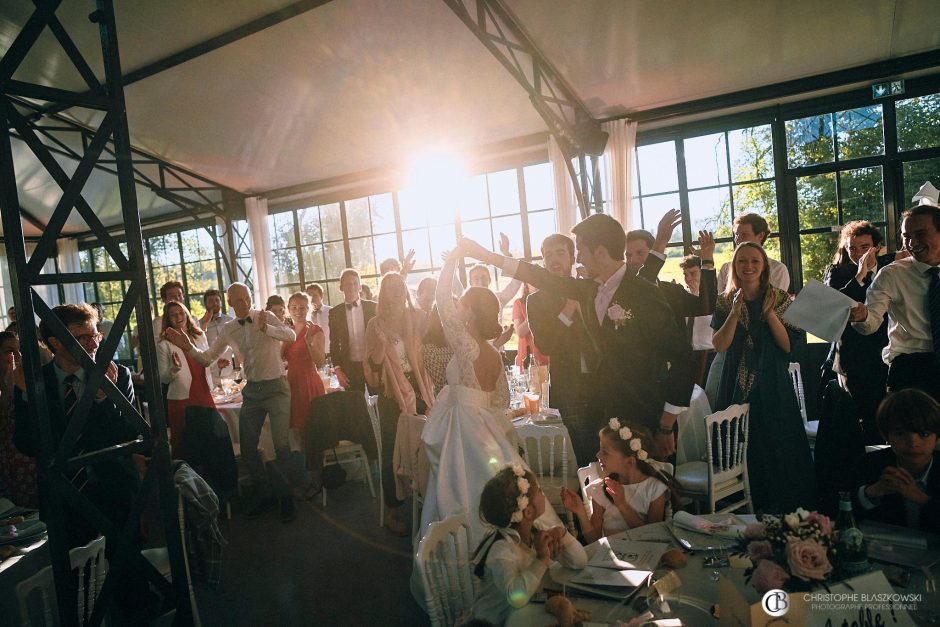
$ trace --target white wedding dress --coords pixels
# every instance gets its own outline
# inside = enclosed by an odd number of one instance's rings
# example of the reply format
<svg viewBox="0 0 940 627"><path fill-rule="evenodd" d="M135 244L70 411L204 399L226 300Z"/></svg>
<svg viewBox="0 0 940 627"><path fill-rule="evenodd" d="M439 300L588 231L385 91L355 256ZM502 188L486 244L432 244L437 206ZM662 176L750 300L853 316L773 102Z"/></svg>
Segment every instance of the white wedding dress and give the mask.
<svg viewBox="0 0 940 627"><path fill-rule="evenodd" d="M474 372L474 363L479 355L479 347L458 319L452 291L454 260L449 260L442 270L436 296L438 309L446 336L455 353L446 370L447 384L438 396L427 418L422 437L430 464L430 476L422 510L420 531L422 538L430 523L461 513L467 513L470 525L470 547L472 551L485 535L484 525L478 513L480 495L486 482L505 466L512 463L528 467L519 454L518 440L513 427L505 413L509 406L509 390L505 375L501 376L492 392L482 390ZM546 513L535 522L539 528L561 525L560 519L546 500Z"/></svg>

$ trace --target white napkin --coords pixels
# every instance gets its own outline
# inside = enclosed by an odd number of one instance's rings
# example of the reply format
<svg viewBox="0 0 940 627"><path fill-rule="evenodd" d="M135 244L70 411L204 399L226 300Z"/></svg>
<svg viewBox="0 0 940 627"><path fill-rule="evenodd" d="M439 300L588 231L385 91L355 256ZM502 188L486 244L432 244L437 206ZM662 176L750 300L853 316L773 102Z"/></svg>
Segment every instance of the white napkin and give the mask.
<svg viewBox="0 0 940 627"><path fill-rule="evenodd" d="M940 191L928 180L925 182L913 196L911 200L915 204L930 204L937 205L940 201Z"/></svg>
<svg viewBox="0 0 940 627"><path fill-rule="evenodd" d="M788 308L783 317L785 321L829 342L835 341L842 335L849 318L850 311L855 304L854 300L838 291L812 279L802 289L796 299Z"/></svg>
<svg viewBox="0 0 940 627"><path fill-rule="evenodd" d="M729 516L726 520L718 522L710 521L683 511L678 511L673 518L673 523L677 526L696 532L717 537L733 539L738 539L745 529L745 525L735 525L733 517Z"/></svg>

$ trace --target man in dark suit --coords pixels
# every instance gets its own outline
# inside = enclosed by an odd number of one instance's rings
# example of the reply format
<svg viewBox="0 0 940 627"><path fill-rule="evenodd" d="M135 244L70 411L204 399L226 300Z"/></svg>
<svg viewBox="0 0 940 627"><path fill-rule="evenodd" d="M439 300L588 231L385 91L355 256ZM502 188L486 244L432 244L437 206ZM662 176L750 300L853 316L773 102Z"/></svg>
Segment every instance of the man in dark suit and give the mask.
<svg viewBox="0 0 940 627"><path fill-rule="evenodd" d="M569 432L573 449L579 465L585 465L595 459L598 446L597 420L589 412L591 387L589 365L597 362L597 351L583 318L578 301L539 290L530 294L526 299L527 318L537 349L550 358L551 389L550 406L558 409ZM552 234L542 242L541 249L544 268L557 277L571 277L574 260L574 242L564 234Z"/></svg>
<svg viewBox="0 0 940 627"><path fill-rule="evenodd" d="M593 214L571 229L576 238L577 258L587 278L558 277L541 268L492 253L471 240L462 240L468 255L500 268L512 276L557 296L578 300L589 333L599 348L597 363L590 365L591 379L597 408L597 429L601 428L610 417L619 417L647 427L653 432L661 457L668 457L675 452L674 428L677 416L690 400L693 385L687 373L671 372L668 364L689 362L690 349L665 300L655 285L630 273L624 262L625 235L620 223L606 214Z"/></svg>
<svg viewBox="0 0 940 627"><path fill-rule="evenodd" d="M363 364L366 357L365 338L365 331L369 321L376 314L376 302L360 298L360 275L355 269L346 269L341 274L340 287L344 295L344 303L331 309L329 313L329 320L331 347L331 356L333 364L340 367L348 380L351 389L362 390L365 383Z"/></svg>
<svg viewBox="0 0 940 627"><path fill-rule="evenodd" d="M132 456L126 455L81 467L70 479L73 486L93 503L119 533L127 521L138 486L138 472ZM57 446L64 435L76 404L83 396L87 374L44 322L40 326L40 335L54 355L53 361L43 367L43 376L51 420L52 439ZM90 414L72 451L72 456L95 451L136 439L139 434L115 403L99 388L90 409ZM97 329L98 314L87 304L72 305L55 306L52 311L66 327L93 360L103 336ZM41 451L39 425L31 418L22 368L17 370L15 397L15 426L14 445L25 455L38 457ZM69 547L83 546L98 536L100 529L65 501L63 510ZM120 608L132 610L146 600L147 582L131 568L118 584L117 597ZM131 406L134 402L134 393L129 369L109 361L106 376L127 399ZM109 555L118 544L118 537L108 537L107 548ZM135 535L134 542L139 544L139 537Z"/></svg>

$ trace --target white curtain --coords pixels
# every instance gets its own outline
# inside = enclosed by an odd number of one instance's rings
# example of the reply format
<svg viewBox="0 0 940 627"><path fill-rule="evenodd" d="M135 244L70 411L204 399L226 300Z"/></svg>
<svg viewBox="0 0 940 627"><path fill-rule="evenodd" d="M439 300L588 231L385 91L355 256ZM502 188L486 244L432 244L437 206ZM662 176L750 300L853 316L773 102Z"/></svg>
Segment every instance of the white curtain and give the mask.
<svg viewBox="0 0 940 627"><path fill-rule="evenodd" d="M568 235L577 221L578 210L576 194L566 166L565 158L554 137L549 136L549 156L553 169L557 233Z"/></svg>
<svg viewBox="0 0 940 627"><path fill-rule="evenodd" d="M610 135L605 150L605 176L610 196L609 203L611 215L621 223L625 231L631 230L632 214L632 188L635 169L635 155L637 122L625 119L603 123L602 128Z"/></svg>
<svg viewBox="0 0 940 627"><path fill-rule="evenodd" d="M59 304L59 296L57 286L53 285L36 285L32 287L36 293L50 308ZM49 257L45 262L40 273L48 275L52 275L56 274L55 261L53 257ZM27 258L30 259L37 245L37 242L26 242L25 246ZM82 294L76 302L84 302L84 297Z"/></svg>
<svg viewBox="0 0 940 627"><path fill-rule="evenodd" d="M268 206L267 199L260 197L249 197L245 199L246 214L250 233L252 257L253 292L256 305L264 303L267 297L276 293L270 232L268 225Z"/></svg>
<svg viewBox="0 0 940 627"><path fill-rule="evenodd" d="M58 262L60 270L65 273L73 273L77 274L81 272L79 251L77 239L73 238L65 238L57 240L58 254ZM79 303L84 302L85 298L84 292L80 283L71 283L63 285L65 303Z"/></svg>

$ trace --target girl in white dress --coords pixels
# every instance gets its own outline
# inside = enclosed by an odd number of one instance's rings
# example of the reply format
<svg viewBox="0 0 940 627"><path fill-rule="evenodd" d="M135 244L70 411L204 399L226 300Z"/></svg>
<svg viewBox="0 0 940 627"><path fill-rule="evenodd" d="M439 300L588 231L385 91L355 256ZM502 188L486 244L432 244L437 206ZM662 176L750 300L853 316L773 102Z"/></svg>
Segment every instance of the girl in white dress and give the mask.
<svg viewBox="0 0 940 627"><path fill-rule="evenodd" d="M589 515L580 496L567 488L562 488L562 500L565 507L577 516L586 542L592 542L602 537L663 520L669 490L678 488L675 481L658 463L647 458L653 440L645 428L620 422L618 418L611 418L608 425L599 432L600 446L597 457L606 476L593 481L584 489L591 500L593 512Z"/></svg>
<svg viewBox="0 0 940 627"><path fill-rule="evenodd" d="M502 625L512 610L525 606L540 586L545 572L553 559L570 568L580 569L586 566L587 558L584 548L562 527L540 528L535 522L545 511L546 499L533 473L518 465L512 465L504 468L486 483L480 498L479 513L493 528L480 544L475 553L475 574L482 579L472 609L472 618L484 620L494 625Z"/></svg>
<svg viewBox="0 0 940 627"><path fill-rule="evenodd" d="M425 533L429 524L459 513L469 513L471 544L479 542L483 535L483 524L474 511L486 482L507 464L517 464L527 468L518 451L518 441L513 427L505 413L509 406L509 391L500 355L489 342L500 335L499 303L495 294L486 288L469 287L456 303L452 291L456 263L464 255L458 246L450 255L441 272L436 292L437 305L446 338L456 353L447 367L447 384L438 396L421 435L430 464L430 475L421 518L421 535ZM553 509L549 506L544 514L546 525L561 524Z"/></svg>

